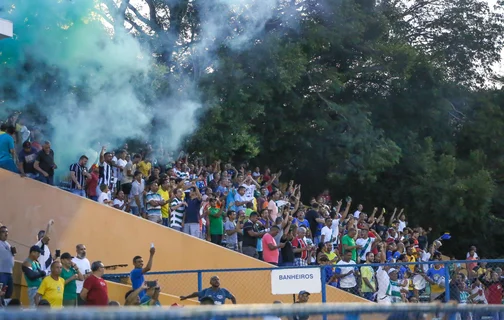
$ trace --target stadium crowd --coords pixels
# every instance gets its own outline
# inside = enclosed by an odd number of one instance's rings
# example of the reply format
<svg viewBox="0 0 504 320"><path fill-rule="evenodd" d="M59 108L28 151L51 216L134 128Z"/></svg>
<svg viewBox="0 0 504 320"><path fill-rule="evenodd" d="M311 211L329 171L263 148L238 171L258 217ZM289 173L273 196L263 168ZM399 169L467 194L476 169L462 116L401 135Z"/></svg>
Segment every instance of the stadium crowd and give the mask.
<svg viewBox="0 0 504 320"><path fill-rule="evenodd" d="M368 215L360 203L352 213L352 198L333 201L328 190L304 204L301 200L302 186L292 181L281 183L282 171L274 173L268 168L250 168L247 162L235 166L229 162L224 163L219 160L209 163L183 154L176 159L160 150L154 152L150 144L135 152L125 144L116 150L108 150L104 145L94 160L91 155L82 155L72 164L64 164L60 169L54 161L54 152L49 141L43 141L19 123L15 126L12 122L2 125L0 136L0 168L16 172L22 176L53 185L56 170L69 179L60 184L72 193L187 234L278 266L297 266L320 265L324 268L328 284L355 295L380 303L412 302L444 300L446 272L442 263L441 241L449 236L432 240L431 228L409 227L404 209L388 211L374 207ZM53 306L88 304L93 305L96 298L102 305L110 303L99 289L107 286L103 279L104 265L98 261L84 264L86 247L78 244L76 257L68 253L51 252L48 247L51 221L46 229L38 234L39 241L30 248L30 255L23 264L23 272L29 287L30 304L37 305L49 304ZM503 293L502 270L489 268L483 263L478 263L477 248L471 247L465 258L473 262L462 265L453 265L449 271L450 299L460 303L501 304ZM135 270L131 272L132 290L127 304L158 304L159 285L144 281L143 274L150 270L155 249L151 248L149 261L144 268L142 257L134 257ZM9 300L12 294L12 270L16 250L7 243L8 230L4 225L0 230L0 281L3 285L0 295ZM45 296L56 290L62 294L57 303ZM218 294L237 303L232 294L226 290ZM212 279L211 288L221 290L218 278ZM205 293L194 293L182 299L190 297L207 298ZM401 262L424 262L420 265L396 265ZM383 263L378 267L359 264Z"/></svg>

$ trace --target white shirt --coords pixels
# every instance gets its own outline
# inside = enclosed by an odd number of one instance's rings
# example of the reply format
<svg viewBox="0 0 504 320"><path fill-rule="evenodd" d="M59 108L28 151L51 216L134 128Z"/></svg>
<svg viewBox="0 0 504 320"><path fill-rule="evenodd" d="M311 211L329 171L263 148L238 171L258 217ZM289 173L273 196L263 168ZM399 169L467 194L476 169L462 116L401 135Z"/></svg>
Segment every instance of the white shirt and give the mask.
<svg viewBox="0 0 504 320"><path fill-rule="evenodd" d="M417 290L421 290L425 289L426 285L426 281L424 277L422 275L416 274L412 279L413 287Z"/></svg>
<svg viewBox="0 0 504 320"><path fill-rule="evenodd" d="M483 304L488 304L488 302L484 293L484 289L481 285L471 289L471 295L476 294L478 295L473 298L473 300L476 302L480 302Z"/></svg>
<svg viewBox="0 0 504 320"><path fill-rule="evenodd" d="M474 258L478 258L478 255L475 251L474 256ZM470 256L470 254L468 251L466 257L467 258L471 257Z"/></svg>
<svg viewBox="0 0 504 320"><path fill-rule="evenodd" d="M137 207L136 201L135 200L135 196L139 196L139 201L141 206L143 202L143 192L145 188L145 181L142 179L140 183L136 180L132 182L132 188L130 194L130 206L133 207Z"/></svg>
<svg viewBox="0 0 504 320"><path fill-rule="evenodd" d="M355 218L358 219L361 213L359 210L356 210L353 215L354 215Z"/></svg>
<svg viewBox="0 0 504 320"><path fill-rule="evenodd" d="M380 299L381 300L382 300L391 295L391 290L390 279L388 274L387 271L383 270L383 267L380 266L377 271L376 274L376 278L378 285L377 295L378 303Z"/></svg>
<svg viewBox="0 0 504 320"><path fill-rule="evenodd" d="M345 274L351 271L353 271L350 274L342 278L340 278L340 287L343 288L352 288L356 286L357 284L355 276L353 272L354 271L355 267L357 267L357 266L355 262L351 260L348 262L341 260L336 264L338 270L340 274Z"/></svg>
<svg viewBox="0 0 504 320"><path fill-rule="evenodd" d="M430 261L431 256L430 252L428 252L424 251L420 256L420 261L418 262L426 262ZM422 264L422 266L424 273L425 273L429 270L430 266L427 262L426 264Z"/></svg>
<svg viewBox="0 0 504 320"><path fill-rule="evenodd" d="M252 200L254 197L254 193L256 189L256 185L252 183L252 184L249 185L245 184L240 185L246 188L244 196L246 199L247 200Z"/></svg>
<svg viewBox="0 0 504 320"><path fill-rule="evenodd" d="M43 248L43 253L41 253L38 259L38 261L41 267L41 270L45 271L48 276L50 273L50 264L46 268L46 261L50 259L52 264L52 260L50 248L49 249L48 245L44 245L43 246L42 241L38 241L35 245L41 248Z"/></svg>
<svg viewBox="0 0 504 320"><path fill-rule="evenodd" d="M118 205L120 207L124 205L124 200L120 200L117 198L113 200L113 204L114 206ZM124 208L123 209L124 211Z"/></svg>
<svg viewBox="0 0 504 320"><path fill-rule="evenodd" d="M117 170L117 177L119 181L122 181L124 176L123 171L126 166L128 163L127 161L122 159L118 159L116 163L116 165L123 168L122 170L118 168L116 168Z"/></svg>
<svg viewBox="0 0 504 320"><path fill-rule="evenodd" d="M333 218L331 227L333 243L337 243L338 242L339 232L339 227L340 219L338 218L339 219L334 219Z"/></svg>
<svg viewBox="0 0 504 320"><path fill-rule="evenodd" d="M331 229L329 228L330 227L324 226L321 231L321 237L323 234L324 238L324 243L330 242L332 238L333 233Z"/></svg>
<svg viewBox="0 0 504 320"><path fill-rule="evenodd" d="M406 222L401 220L399 220L398 231L402 233L403 231L406 227Z"/></svg>
<svg viewBox="0 0 504 320"><path fill-rule="evenodd" d="M110 200L109 195L110 194L106 193L102 192L99 196L97 202L103 204L104 204L105 199L106 200Z"/></svg>
<svg viewBox="0 0 504 320"><path fill-rule="evenodd" d="M374 244L375 238L368 237L367 239L359 238L356 241L356 245L361 245L362 247L362 249L358 250L357 253L361 260L366 260L366 257L367 253L371 251L372 246L373 242ZM366 248L366 245L368 242L369 240L369 243ZM365 247L365 251L364 249Z"/></svg>
<svg viewBox="0 0 504 320"><path fill-rule="evenodd" d="M77 266L82 275L86 274L86 272L91 271L91 266L89 260L86 258L81 259L75 256L72 260ZM83 287L83 281L76 280L76 293L80 293Z"/></svg>

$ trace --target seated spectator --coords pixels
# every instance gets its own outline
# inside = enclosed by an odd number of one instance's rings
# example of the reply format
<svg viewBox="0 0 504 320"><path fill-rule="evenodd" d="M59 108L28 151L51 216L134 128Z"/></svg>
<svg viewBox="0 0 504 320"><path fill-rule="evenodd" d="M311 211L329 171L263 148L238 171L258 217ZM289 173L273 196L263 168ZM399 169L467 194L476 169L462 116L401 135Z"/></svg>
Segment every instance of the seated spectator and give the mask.
<svg viewBox="0 0 504 320"><path fill-rule="evenodd" d="M124 193L122 190L118 192L117 195L113 201L113 207L117 209L123 211L128 212L130 211L129 200L130 199L126 198Z"/></svg>
<svg viewBox="0 0 504 320"><path fill-rule="evenodd" d="M149 287L145 290L145 294L140 300L140 305L143 306L161 306L160 302L159 301L159 295L161 290L159 286L158 286L156 281L156 285L151 287L147 286Z"/></svg>

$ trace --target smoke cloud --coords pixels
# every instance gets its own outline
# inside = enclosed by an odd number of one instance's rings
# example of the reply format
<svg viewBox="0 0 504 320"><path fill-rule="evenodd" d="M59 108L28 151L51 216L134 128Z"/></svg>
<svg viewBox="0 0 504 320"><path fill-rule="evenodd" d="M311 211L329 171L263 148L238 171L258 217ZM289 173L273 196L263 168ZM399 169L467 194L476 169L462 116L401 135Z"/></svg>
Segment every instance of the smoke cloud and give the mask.
<svg viewBox="0 0 504 320"><path fill-rule="evenodd" d="M164 78L173 93L161 99L153 100L148 97L157 89L152 84L152 77L158 67L153 58L152 53L124 28L115 28L112 33L97 12L99 3L94 0L20 0L12 1L0 6L0 16L14 22L15 38L0 42L0 90L0 108L23 110L30 108L49 119L46 127L47 139L52 140L57 162L62 168L75 161L80 154L87 154L93 161L101 144L108 144L110 148L119 146L127 138L154 139L153 144L162 141L164 150L173 151L177 149L182 139L197 127L195 116L204 105L200 100L197 78L181 74L175 76L167 72ZM251 44L251 40L263 31L265 23L275 15L278 5L277 0L208 0L195 2L200 13L201 25L199 40L192 45L191 59L204 62L202 70L215 69L217 62L215 51L224 42L234 50L241 50ZM144 0L130 1L140 7L146 7ZM153 121L160 124L153 129Z"/></svg>

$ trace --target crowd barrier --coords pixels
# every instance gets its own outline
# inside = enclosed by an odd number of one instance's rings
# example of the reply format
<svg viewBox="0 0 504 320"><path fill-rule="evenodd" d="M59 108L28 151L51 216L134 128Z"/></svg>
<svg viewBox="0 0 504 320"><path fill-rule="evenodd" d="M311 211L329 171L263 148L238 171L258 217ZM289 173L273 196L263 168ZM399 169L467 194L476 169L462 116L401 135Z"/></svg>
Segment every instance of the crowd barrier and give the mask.
<svg viewBox="0 0 504 320"><path fill-rule="evenodd" d="M264 285L271 289L273 295L283 296L290 295L295 300L295 294L301 290L312 291L312 296L317 297L311 301L336 303L341 302L348 302L348 299L338 299L338 294L332 294L330 300L327 290L335 290L326 284L326 267L314 265L302 267L280 267L262 268L191 270L156 272L146 273L146 280L157 280L162 291L179 296L185 296L210 286L210 277L219 276L227 281L221 281L221 287L245 287L239 292L246 292L247 297L235 296L238 302L245 300L260 303L266 303L274 301L265 301L259 297L253 299L249 296L257 295L253 288L263 287L260 291L264 293ZM414 265L431 266L435 263L443 265L443 273L445 294L441 296L445 303L449 301L451 287L450 282L455 276L455 272L462 274L468 286L472 285L472 280L478 277L478 271L468 272L467 266L471 267L471 264L477 263L477 270L482 274L484 270L498 270L504 266L504 259L496 260L461 260L400 263L388 263L358 264L354 266L360 270L362 266L370 266L376 268L380 266L387 265L398 269L402 266L409 269ZM107 280L125 283L129 282L129 274L109 274L105 276ZM295 281L294 286L290 286L289 281L294 273L303 277L311 276L313 279L309 281ZM245 283L241 281L243 273L257 274L255 283ZM430 286L428 282L426 289L422 294L420 302L431 302L430 295ZM287 286L279 279L280 275L286 282ZM349 294L338 290L341 296ZM278 299L285 302L287 299ZM321 299L317 298L320 293ZM485 291L486 295L491 294ZM316 292L318 287L320 291Z"/></svg>

